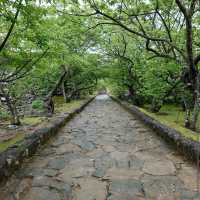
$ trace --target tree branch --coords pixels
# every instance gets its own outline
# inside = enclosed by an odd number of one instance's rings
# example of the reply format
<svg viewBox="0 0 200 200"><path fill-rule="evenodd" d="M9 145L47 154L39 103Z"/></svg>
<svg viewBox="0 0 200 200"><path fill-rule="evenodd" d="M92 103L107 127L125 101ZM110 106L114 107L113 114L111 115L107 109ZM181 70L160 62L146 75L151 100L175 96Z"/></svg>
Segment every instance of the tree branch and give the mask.
<svg viewBox="0 0 200 200"><path fill-rule="evenodd" d="M8 31L6 36L0 46L0 53L2 51L6 44L12 32L15 25L20 11L22 4L22 0L20 0L20 1L17 7L17 11L16 11L14 19L13 18L12 23Z"/></svg>
<svg viewBox="0 0 200 200"><path fill-rule="evenodd" d="M180 49L170 41L166 39L162 38L158 38L147 35L145 31L142 28L141 24L139 24L142 31L142 33L130 28L117 19L99 10L97 6L93 6L93 8L94 8L96 12L95 13L100 15L114 22L114 25L118 25L119 26L125 30L133 34L143 38L149 41L155 41L162 42L166 43L173 48L178 52L179 52L181 56L185 59L186 59L185 55L184 54L181 49ZM167 55L163 56L162 54L162 57L165 57L167 57L165 56ZM167 56L169 59L169 57L172 58L169 56Z"/></svg>
<svg viewBox="0 0 200 200"><path fill-rule="evenodd" d="M188 16L187 9L186 8L183 4L182 0L175 0L176 2L176 3L183 14L184 14L185 18L189 17Z"/></svg>
<svg viewBox="0 0 200 200"><path fill-rule="evenodd" d="M19 79L23 78L30 70L32 67L33 66L37 63L45 56L49 49L48 47L37 59L32 62L32 59L28 60L25 64L20 67L17 67L15 71L3 79L0 80L0 83L5 83L12 82ZM29 65L31 66L28 66Z"/></svg>

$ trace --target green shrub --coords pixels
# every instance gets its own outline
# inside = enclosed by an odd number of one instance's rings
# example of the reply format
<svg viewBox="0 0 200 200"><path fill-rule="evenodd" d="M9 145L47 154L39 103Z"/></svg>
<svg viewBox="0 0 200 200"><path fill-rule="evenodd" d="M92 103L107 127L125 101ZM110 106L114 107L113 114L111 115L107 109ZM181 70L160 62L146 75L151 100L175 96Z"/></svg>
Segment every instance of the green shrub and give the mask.
<svg viewBox="0 0 200 200"><path fill-rule="evenodd" d="M7 119L9 117L9 113L5 111L1 110L0 111L0 119Z"/></svg>
<svg viewBox="0 0 200 200"><path fill-rule="evenodd" d="M34 100L32 103L32 107L33 109L42 110L44 109L44 104L42 100L36 99L38 100Z"/></svg>

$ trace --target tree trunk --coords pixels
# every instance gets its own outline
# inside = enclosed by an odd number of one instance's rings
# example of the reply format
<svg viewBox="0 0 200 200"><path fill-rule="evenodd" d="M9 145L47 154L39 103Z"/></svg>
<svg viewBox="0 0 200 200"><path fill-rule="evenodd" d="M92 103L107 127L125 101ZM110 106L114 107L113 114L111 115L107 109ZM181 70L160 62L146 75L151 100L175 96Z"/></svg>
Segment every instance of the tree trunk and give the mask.
<svg viewBox="0 0 200 200"><path fill-rule="evenodd" d="M45 100L44 104L45 102L45 107L47 111L48 114L53 114L54 112L54 106L53 97L49 97L46 99Z"/></svg>
<svg viewBox="0 0 200 200"><path fill-rule="evenodd" d="M151 112L156 113L158 113L160 110L163 104L163 101L159 100L155 98L153 98L151 105L151 109L150 107Z"/></svg>
<svg viewBox="0 0 200 200"><path fill-rule="evenodd" d="M11 125L20 125L21 123L19 119L19 118L16 106L13 102L12 104L12 101L8 95L5 95L6 103L6 104L11 115L11 121L10 119Z"/></svg>
<svg viewBox="0 0 200 200"><path fill-rule="evenodd" d="M190 110L187 109L186 111L185 122L185 127L187 128L191 128L191 124L190 115Z"/></svg>
<svg viewBox="0 0 200 200"><path fill-rule="evenodd" d="M130 98L133 104L134 104L135 90L134 90L132 85L126 84L126 86L128 89L129 94L128 99Z"/></svg>
<svg viewBox="0 0 200 200"><path fill-rule="evenodd" d="M195 94L194 106L192 116L190 127L192 130L196 130L197 126L197 124L200 108L200 73L198 73L196 80L196 87L194 95Z"/></svg>
<svg viewBox="0 0 200 200"><path fill-rule="evenodd" d="M189 85L193 93L194 99L194 104L192 116L185 115L187 116L185 125L188 129L188 127L193 130L196 130L196 126L199 113L199 104L200 99L199 88L200 90L199 81L200 81L199 76L197 64L196 66L194 62L193 47L193 40L192 21L192 11L189 12L185 14L186 24L186 47L187 59L187 63L189 71L189 81L190 79Z"/></svg>
<svg viewBox="0 0 200 200"><path fill-rule="evenodd" d="M44 102L46 109L48 113L49 114L53 114L54 112L54 106L53 97L55 93L60 86L64 80L67 74L67 71L63 65L61 66L64 70L62 74L61 74L57 82L52 89L48 94L45 99Z"/></svg>
<svg viewBox="0 0 200 200"><path fill-rule="evenodd" d="M65 89L65 84L63 80L62 85L62 91L64 99L65 104L67 101L67 97Z"/></svg>
<svg viewBox="0 0 200 200"><path fill-rule="evenodd" d="M10 113L10 117L11 117L10 121L11 125L21 125L20 119L19 118L17 109L15 104L10 97L4 90L2 86L0 86L1 95L0 96L4 97L5 98L5 102L1 102L4 103L5 103Z"/></svg>
<svg viewBox="0 0 200 200"><path fill-rule="evenodd" d="M128 86L128 90L132 100L133 100L133 99L135 95L135 91L132 86Z"/></svg>
<svg viewBox="0 0 200 200"><path fill-rule="evenodd" d="M10 108L11 118L11 125L21 125L21 124L17 110L16 106L14 105L13 104Z"/></svg>
<svg viewBox="0 0 200 200"><path fill-rule="evenodd" d="M199 106L199 104L200 102L197 102L196 100L194 107L192 115L191 123L190 124L190 128L195 131L197 128L197 124L199 113L199 109L200 111Z"/></svg>

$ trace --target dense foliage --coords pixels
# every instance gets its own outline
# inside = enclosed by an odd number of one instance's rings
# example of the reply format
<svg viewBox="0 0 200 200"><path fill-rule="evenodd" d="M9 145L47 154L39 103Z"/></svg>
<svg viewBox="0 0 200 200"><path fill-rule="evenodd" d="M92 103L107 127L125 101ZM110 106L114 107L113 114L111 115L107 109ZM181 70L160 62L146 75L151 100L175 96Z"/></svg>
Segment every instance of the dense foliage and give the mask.
<svg viewBox="0 0 200 200"><path fill-rule="evenodd" d="M64 93L67 102L74 98L80 98L82 93L87 94L95 89L97 82L97 78L95 74L97 55L91 56L88 50L94 44L93 33L84 34L86 30L82 23L84 23L83 19L75 18L68 16L64 16L57 11L56 6L47 1L42 1L38 2L32 1L1 1L1 7L2 11L1 18L1 39L0 90L1 103L7 107L12 117L11 124L20 124L19 115L20 109L28 103L32 103L32 107L42 108L46 106L47 112L53 112L52 97L56 94ZM43 105L41 105L41 101L44 101Z"/></svg>

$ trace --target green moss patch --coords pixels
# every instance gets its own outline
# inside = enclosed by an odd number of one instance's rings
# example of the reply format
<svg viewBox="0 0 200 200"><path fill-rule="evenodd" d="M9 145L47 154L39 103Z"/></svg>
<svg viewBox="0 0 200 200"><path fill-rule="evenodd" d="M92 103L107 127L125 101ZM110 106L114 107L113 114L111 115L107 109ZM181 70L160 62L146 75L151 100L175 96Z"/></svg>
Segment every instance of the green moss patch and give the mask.
<svg viewBox="0 0 200 200"><path fill-rule="evenodd" d="M55 98L54 96L55 110L55 114L59 115L59 113L66 112L70 112L75 109L80 107L85 101L85 99L79 100L75 100L68 103L65 103L63 97L57 96ZM18 133L17 131L19 130L16 130L15 136L12 138L2 142L0 142L0 152L2 152L6 150L8 148L12 146L23 139L25 135L25 130L22 130L22 133ZM21 119L22 125L25 125L26 128L30 126L36 126L42 124L44 127L45 122L49 123L48 122L48 120L44 120L47 118L43 117L26 117L25 115L25 117ZM8 123L9 125L9 122Z"/></svg>
<svg viewBox="0 0 200 200"><path fill-rule="evenodd" d="M55 98L54 96L55 109L55 113L69 112L72 111L72 110L77 108L80 107L81 103L82 105L85 100L84 99L78 100L74 100L68 103L66 103L65 104L64 99L61 95L61 98L60 96L56 96Z"/></svg>
<svg viewBox="0 0 200 200"><path fill-rule="evenodd" d="M41 117L23 117L25 118L21 119L22 124L29 125L36 125L42 122L43 118Z"/></svg>
<svg viewBox="0 0 200 200"><path fill-rule="evenodd" d="M14 138L10 139L7 141L1 142L0 145L0 152L2 152L6 150L8 148L12 146L18 142L24 139L24 134L22 133L18 133Z"/></svg>
<svg viewBox="0 0 200 200"><path fill-rule="evenodd" d="M175 129L176 130L185 137L189 139L191 139L195 141L200 141L200 133L196 132L195 132L184 127L184 118L185 114L182 110L181 112L181 108L174 105L166 105L164 106L163 106L159 113L152 113L146 109L144 108L138 108L138 109L146 114L151 117L163 124L170 127ZM198 125L200 124L200 120L199 118Z"/></svg>

